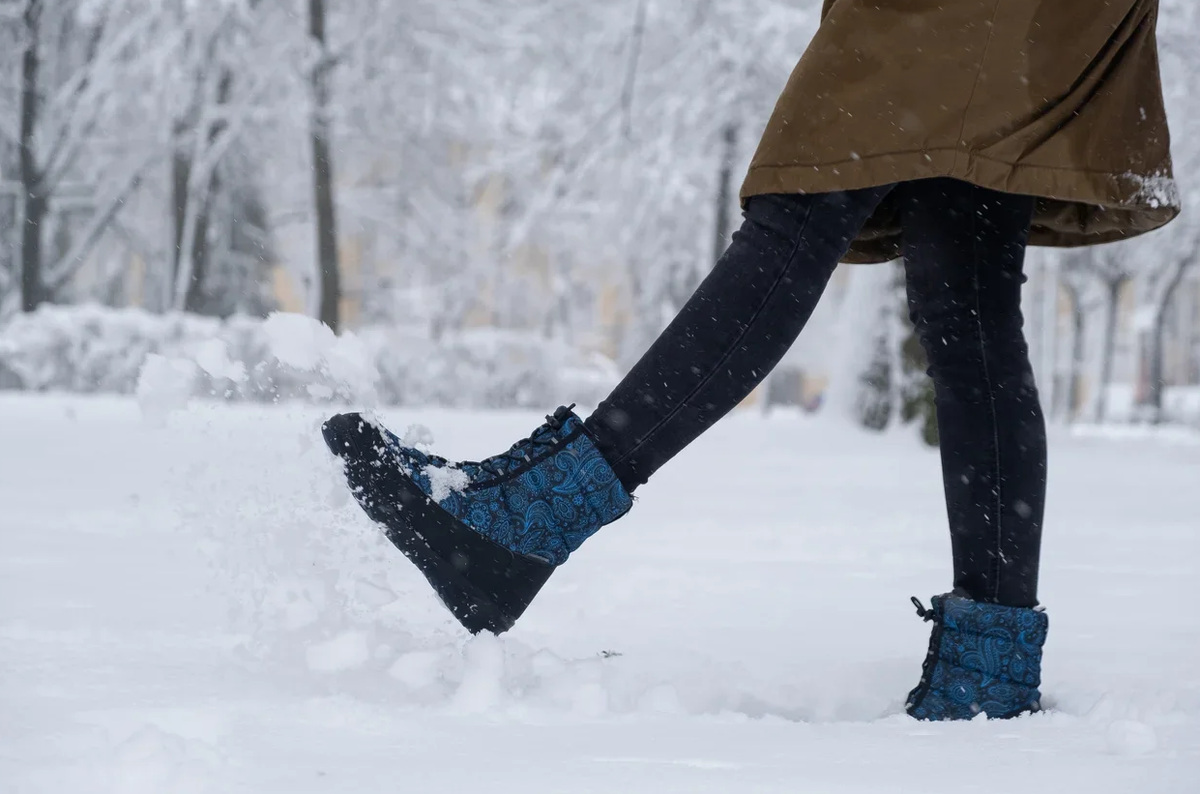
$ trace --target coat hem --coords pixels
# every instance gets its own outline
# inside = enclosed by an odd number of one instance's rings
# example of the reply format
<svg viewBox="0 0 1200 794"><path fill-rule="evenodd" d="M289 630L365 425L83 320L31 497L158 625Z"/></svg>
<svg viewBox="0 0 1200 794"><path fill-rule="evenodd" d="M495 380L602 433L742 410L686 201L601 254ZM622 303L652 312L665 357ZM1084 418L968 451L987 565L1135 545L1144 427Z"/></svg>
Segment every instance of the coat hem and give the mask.
<svg viewBox="0 0 1200 794"><path fill-rule="evenodd" d="M1163 177L1007 162L980 153L951 148L889 153L818 165L751 165L739 195L743 203L752 196L773 193L823 193L867 188L931 178L950 177L1001 192L1034 196L1039 199L1029 241L1030 246L1075 247L1127 239L1164 226L1179 214L1178 198L1171 181L1169 160L1157 170ZM848 263L880 263L900 256L899 225L887 206L882 206L868 222L842 261Z"/></svg>

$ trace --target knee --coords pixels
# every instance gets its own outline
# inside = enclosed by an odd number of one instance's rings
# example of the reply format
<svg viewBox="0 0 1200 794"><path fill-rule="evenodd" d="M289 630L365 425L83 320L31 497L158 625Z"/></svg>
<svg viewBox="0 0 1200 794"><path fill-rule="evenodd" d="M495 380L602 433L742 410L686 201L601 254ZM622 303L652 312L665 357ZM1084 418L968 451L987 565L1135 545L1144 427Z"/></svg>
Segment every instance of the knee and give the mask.
<svg viewBox="0 0 1200 794"><path fill-rule="evenodd" d="M982 394L986 391L1002 390L1009 393L1035 393L1035 386L1025 338L1019 321L988 328L971 316L936 323L918 322L918 335L929 364L929 374L938 385L965 396Z"/></svg>

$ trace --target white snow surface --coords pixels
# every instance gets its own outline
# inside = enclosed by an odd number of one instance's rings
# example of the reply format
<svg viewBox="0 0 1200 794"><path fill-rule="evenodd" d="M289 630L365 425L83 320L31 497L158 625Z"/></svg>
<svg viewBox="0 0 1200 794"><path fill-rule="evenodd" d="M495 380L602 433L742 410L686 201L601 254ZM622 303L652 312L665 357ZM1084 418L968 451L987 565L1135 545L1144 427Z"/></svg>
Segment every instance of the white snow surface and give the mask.
<svg viewBox="0 0 1200 794"><path fill-rule="evenodd" d="M149 354L142 365L137 382L136 397L143 416L149 423L160 426L164 424L171 413L186 409L190 402L198 366L188 359L167 357L156 354Z"/></svg>
<svg viewBox="0 0 1200 794"><path fill-rule="evenodd" d="M245 366L242 362L235 362L230 359L228 347L225 341L214 337L199 343L194 352L196 365L202 369L211 377L215 379L227 379L236 383L246 382L247 374Z"/></svg>
<svg viewBox="0 0 1200 794"><path fill-rule="evenodd" d="M429 479L431 489L430 495L435 502L441 502L449 497L451 493L462 493L470 484L470 479L466 472L454 466L436 466L431 464L425 467L424 472Z"/></svg>
<svg viewBox="0 0 1200 794"><path fill-rule="evenodd" d="M134 399L2 395L0 451L0 792L26 794L277 792L898 792L1196 792L1200 771L1200 611L1195 582L1200 548L1200 445L1054 432L1041 596L1051 618L1042 685L1049 713L1006 722L920 724L902 715L903 698L918 679L929 636L907 599L948 589L949 553L937 457L906 434L868 435L828 418L735 415L708 433L642 489L631 515L592 538L552 579L514 631L470 639L439 605L426 583L356 508L318 434L323 413L309 407L198 404L176 407L159 427L145 423ZM540 413L382 411L393 429L417 422L435 428L442 454L476 459L503 449L541 423Z"/></svg>
<svg viewBox="0 0 1200 794"><path fill-rule="evenodd" d="M318 371L327 375L345 396L372 404L376 401L375 388L379 375L367 348L359 338L350 332L336 336L329 327L309 317L293 313L275 312L268 316L261 327L271 355L282 364L301 370ZM319 399L327 399L336 390L321 383L320 389L329 393L315 393L310 387L310 394Z"/></svg>

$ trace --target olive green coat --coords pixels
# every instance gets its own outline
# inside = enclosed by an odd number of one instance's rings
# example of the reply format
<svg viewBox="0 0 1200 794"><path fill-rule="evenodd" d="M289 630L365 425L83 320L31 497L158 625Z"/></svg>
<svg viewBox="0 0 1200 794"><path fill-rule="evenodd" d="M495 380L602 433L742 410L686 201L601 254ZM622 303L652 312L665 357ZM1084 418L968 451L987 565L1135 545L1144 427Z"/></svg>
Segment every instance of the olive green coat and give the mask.
<svg viewBox="0 0 1200 794"><path fill-rule="evenodd" d="M1173 180L1156 45L1157 0L826 0L822 23L787 84L768 123L740 193L743 199L757 194L831 192L931 177L954 177L996 190L1039 196L1030 242L1035 245L1078 246L1123 239L1163 226L1178 214L1179 197ZM899 256L899 227L893 205L885 200L850 249L845 262L881 262Z"/></svg>

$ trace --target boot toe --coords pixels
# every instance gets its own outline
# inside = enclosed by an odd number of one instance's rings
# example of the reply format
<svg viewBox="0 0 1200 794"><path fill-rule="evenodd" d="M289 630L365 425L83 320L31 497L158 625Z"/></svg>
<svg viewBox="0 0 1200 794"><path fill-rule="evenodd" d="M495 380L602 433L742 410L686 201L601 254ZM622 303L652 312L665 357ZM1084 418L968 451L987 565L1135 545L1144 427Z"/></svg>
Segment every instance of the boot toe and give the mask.
<svg viewBox="0 0 1200 794"><path fill-rule="evenodd" d="M336 455L345 456L348 451L356 447L369 438L370 432L374 428L358 413L345 413L333 416L324 422L322 426L322 435L329 449Z"/></svg>

